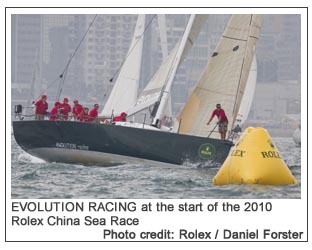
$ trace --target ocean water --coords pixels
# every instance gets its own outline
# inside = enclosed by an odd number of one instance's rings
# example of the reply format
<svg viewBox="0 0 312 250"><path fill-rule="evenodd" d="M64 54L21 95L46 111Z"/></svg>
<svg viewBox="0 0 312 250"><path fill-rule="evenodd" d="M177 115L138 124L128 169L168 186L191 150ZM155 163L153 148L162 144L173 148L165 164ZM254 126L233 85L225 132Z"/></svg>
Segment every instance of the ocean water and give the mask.
<svg viewBox="0 0 312 250"><path fill-rule="evenodd" d="M73 198L77 199L81 198L86 199L116 199L120 198L135 199L190 199L194 198L199 199L215 198L230 199L237 198L260 199L286 199L284 198L296 199L301 198L301 148L296 145L291 138L272 138L290 170L298 181L296 185L273 186L265 185L238 185L216 186L212 185L212 180L220 167L199 167L194 165L176 166L168 165L162 166L125 164L119 166L107 167L74 165L58 163L47 163L24 152L17 144L12 135L11 172L11 197L18 199L69 199Z"/></svg>

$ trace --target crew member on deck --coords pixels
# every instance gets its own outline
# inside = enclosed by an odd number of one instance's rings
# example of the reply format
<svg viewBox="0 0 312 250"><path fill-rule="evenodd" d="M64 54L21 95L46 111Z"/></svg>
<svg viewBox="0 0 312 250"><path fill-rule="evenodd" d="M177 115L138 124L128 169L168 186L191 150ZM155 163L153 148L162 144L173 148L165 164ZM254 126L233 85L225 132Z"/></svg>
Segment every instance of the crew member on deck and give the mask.
<svg viewBox="0 0 312 250"><path fill-rule="evenodd" d="M44 120L44 115L45 117L46 112L48 109L48 104L46 100L47 100L47 95L42 95L41 99L36 102L35 103L36 110L35 111L35 120Z"/></svg>
<svg viewBox="0 0 312 250"><path fill-rule="evenodd" d="M90 109L88 122L92 122L97 120L96 119L98 116L98 110L99 106L98 104L94 104L94 107L91 111Z"/></svg>
<svg viewBox="0 0 312 250"><path fill-rule="evenodd" d="M60 116L61 103L57 101L56 103L55 101L55 105L50 112L50 120L59 120Z"/></svg>
<svg viewBox="0 0 312 250"><path fill-rule="evenodd" d="M124 112L123 112L119 115L121 116L117 116L113 118L113 122L125 122L126 120L127 114Z"/></svg>
<svg viewBox="0 0 312 250"><path fill-rule="evenodd" d="M72 112L74 119L75 120L79 120L80 115L83 113L83 107L82 105L78 103L78 99L74 98L76 99L73 100L74 104L72 111Z"/></svg>
<svg viewBox="0 0 312 250"><path fill-rule="evenodd" d="M63 100L63 104L62 102L60 111L62 118L62 120L68 120L68 115L70 111L71 113L71 107L68 103L68 98L65 97Z"/></svg>
<svg viewBox="0 0 312 250"><path fill-rule="evenodd" d="M207 125L209 125L211 121L214 117L215 115L218 118L219 132L221 136L221 140L225 140L226 134L227 132L228 120L226 116L225 111L221 108L221 104L217 104L216 107L216 108L213 112L208 122L207 121Z"/></svg>
<svg viewBox="0 0 312 250"><path fill-rule="evenodd" d="M83 122L88 122L89 117L88 112L89 114L89 108L88 107L84 107L83 109L83 113L80 115L79 120Z"/></svg>

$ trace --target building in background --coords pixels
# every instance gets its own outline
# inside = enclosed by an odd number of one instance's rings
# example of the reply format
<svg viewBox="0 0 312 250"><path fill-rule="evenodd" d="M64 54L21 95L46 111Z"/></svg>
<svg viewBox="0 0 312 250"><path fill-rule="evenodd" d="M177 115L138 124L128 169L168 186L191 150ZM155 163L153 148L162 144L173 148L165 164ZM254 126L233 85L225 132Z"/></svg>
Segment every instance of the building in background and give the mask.
<svg viewBox="0 0 312 250"><path fill-rule="evenodd" d="M12 24L11 36L12 40L11 45L11 80L13 101L19 102L25 104L25 102L32 94L31 92L35 91L37 95L41 88L40 82L42 66L42 48L43 44L42 37L43 21L41 15L11 15L11 26Z"/></svg>

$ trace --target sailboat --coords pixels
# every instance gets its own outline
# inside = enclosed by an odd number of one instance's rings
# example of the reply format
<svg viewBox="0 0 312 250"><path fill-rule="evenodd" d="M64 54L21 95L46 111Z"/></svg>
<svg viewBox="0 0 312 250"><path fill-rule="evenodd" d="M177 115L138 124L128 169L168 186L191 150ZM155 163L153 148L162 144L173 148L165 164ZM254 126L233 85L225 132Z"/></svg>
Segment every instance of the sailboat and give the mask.
<svg viewBox="0 0 312 250"><path fill-rule="evenodd" d="M62 162L66 163L107 165L125 163L148 161L182 165L187 162L209 166L223 163L232 145L232 141L222 140L215 138L206 138L210 128L205 128L203 123L210 117L211 107L215 105L216 101L221 102L228 111L232 110L230 117L231 126L234 123L245 87L260 29L261 15L233 15L213 55L193 93L184 108L180 116L180 129L178 133L172 133L161 130L159 122L169 98L174 75L170 75L165 85L158 90L157 94L147 96L143 90L144 99L138 99L137 105L154 102L154 112L152 125L155 129L149 129L105 124L68 121L13 121L14 136L17 142L26 152L50 162ZM176 50L175 59L178 55L179 60L174 60L174 67L169 71L175 71L178 67L183 56L183 52L188 45L193 43L189 36L192 32L192 25L196 19L191 16L185 34ZM212 93L217 95L214 99ZM208 97L213 99L204 100Z"/></svg>

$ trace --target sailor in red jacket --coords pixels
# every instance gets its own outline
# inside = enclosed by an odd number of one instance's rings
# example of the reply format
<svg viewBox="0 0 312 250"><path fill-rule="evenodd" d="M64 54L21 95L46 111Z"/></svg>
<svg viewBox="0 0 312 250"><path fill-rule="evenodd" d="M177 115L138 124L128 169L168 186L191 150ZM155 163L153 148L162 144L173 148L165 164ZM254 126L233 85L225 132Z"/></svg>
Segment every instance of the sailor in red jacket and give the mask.
<svg viewBox="0 0 312 250"><path fill-rule="evenodd" d="M60 112L62 116L63 121L64 120L68 120L68 115L70 111L71 113L71 107L68 103L68 98L65 97L63 100L63 104L61 104L61 107Z"/></svg>
<svg viewBox="0 0 312 250"><path fill-rule="evenodd" d="M50 120L59 120L60 113L61 103L57 101L56 103L55 101L55 105L50 112Z"/></svg>
<svg viewBox="0 0 312 250"><path fill-rule="evenodd" d="M99 106L98 104L94 104L94 107L91 111L90 109L88 122L91 122L95 121L98 115L98 110Z"/></svg>
<svg viewBox="0 0 312 250"><path fill-rule="evenodd" d="M45 117L46 112L48 109L48 103L46 102L47 98L47 95L42 95L41 99L36 102L35 103L36 110L35 111L35 120L44 120L44 115Z"/></svg>
<svg viewBox="0 0 312 250"><path fill-rule="evenodd" d="M226 134L227 132L228 120L226 116L225 111L221 108L221 104L217 104L216 107L216 108L213 112L208 122L207 123L208 126L215 115L218 118L219 132L221 136L221 140L225 140Z"/></svg>
<svg viewBox="0 0 312 250"><path fill-rule="evenodd" d="M78 99L74 99L74 101L73 99L74 105L72 109L72 113L74 117L74 120L79 120L80 116L83 112L83 107L82 105L78 103Z"/></svg>
<svg viewBox="0 0 312 250"><path fill-rule="evenodd" d="M83 109L83 113L80 114L79 119L81 122L88 122L89 118L89 108L85 107Z"/></svg>
<svg viewBox="0 0 312 250"><path fill-rule="evenodd" d="M126 120L127 114L124 112L123 112L119 115L121 116L118 116L114 117L113 122L125 122Z"/></svg>

